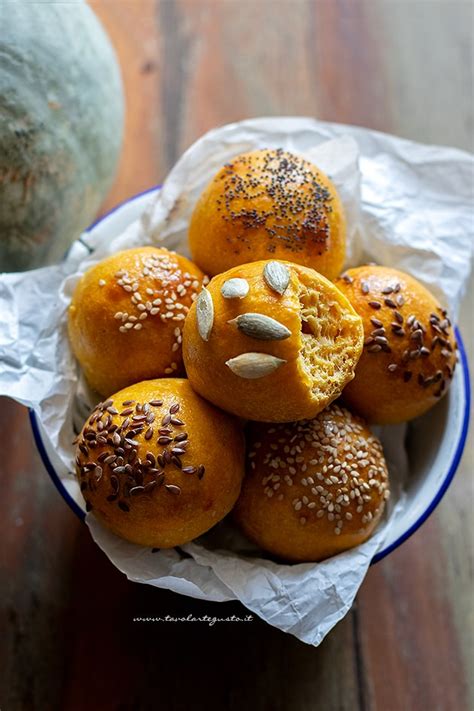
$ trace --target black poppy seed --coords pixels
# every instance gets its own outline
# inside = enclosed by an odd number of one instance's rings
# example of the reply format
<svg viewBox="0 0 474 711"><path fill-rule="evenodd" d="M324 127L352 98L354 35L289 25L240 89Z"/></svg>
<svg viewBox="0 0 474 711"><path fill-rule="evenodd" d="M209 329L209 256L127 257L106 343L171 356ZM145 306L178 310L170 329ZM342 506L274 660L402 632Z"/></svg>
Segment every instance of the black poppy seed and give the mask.
<svg viewBox="0 0 474 711"><path fill-rule="evenodd" d="M367 346L368 346L374 343L374 338L370 336L366 340L365 338L364 345Z"/></svg>
<svg viewBox="0 0 474 711"><path fill-rule="evenodd" d="M371 317L370 320L373 325L377 328L379 328L383 326L383 322L378 319L374 317Z"/></svg>
<svg viewBox="0 0 474 711"><path fill-rule="evenodd" d="M130 496L134 496L139 494L145 491L145 489L143 486L139 485L138 485L131 488L129 494L130 492Z"/></svg>
<svg viewBox="0 0 474 711"><path fill-rule="evenodd" d="M103 410L104 410L113 405L113 399L109 399L104 402L99 404L97 407Z"/></svg>
<svg viewBox="0 0 474 711"><path fill-rule="evenodd" d="M399 324L403 324L404 318L403 320L403 315L397 310L394 311L394 316L396 320Z"/></svg>
<svg viewBox="0 0 474 711"><path fill-rule="evenodd" d="M159 445L167 445L171 443L173 441L171 437L167 436L160 436L157 441Z"/></svg>
<svg viewBox="0 0 474 711"><path fill-rule="evenodd" d="M381 307L381 303L380 303L376 301L369 301L368 304L370 307L376 310L379 310Z"/></svg>
<svg viewBox="0 0 474 711"><path fill-rule="evenodd" d="M370 290L368 282L365 281L361 281L361 290L363 294L368 294Z"/></svg>
<svg viewBox="0 0 474 711"><path fill-rule="evenodd" d="M390 294L394 291L394 287L390 286L388 286L382 289L382 294L386 294L386 295Z"/></svg>
<svg viewBox="0 0 474 711"><path fill-rule="evenodd" d="M390 363L387 368L389 372L394 372L397 370L398 366L398 365L394 363Z"/></svg>
<svg viewBox="0 0 474 711"><path fill-rule="evenodd" d="M385 328L383 327L375 329L371 332L371 336L375 337L378 336L384 336L384 335L386 332Z"/></svg>
<svg viewBox="0 0 474 711"><path fill-rule="evenodd" d="M423 346L422 348L421 346L420 352L421 356L426 357L427 357L430 355L430 351L427 347Z"/></svg>
<svg viewBox="0 0 474 711"><path fill-rule="evenodd" d="M412 376L412 372L410 371L405 371L403 377L404 382L408 382L411 378Z"/></svg>
<svg viewBox="0 0 474 711"><path fill-rule="evenodd" d="M130 508L128 504L124 501L120 500L118 503L119 508L123 511L125 512L129 512L130 510Z"/></svg>
<svg viewBox="0 0 474 711"><path fill-rule="evenodd" d="M124 417L131 414L134 411L133 408L128 408L120 412L120 416L124 416Z"/></svg>
<svg viewBox="0 0 474 711"><path fill-rule="evenodd" d="M376 353L381 351L382 350L382 346L380 344L374 343L374 344L369 346L367 350L371 353Z"/></svg>
<svg viewBox="0 0 474 711"><path fill-rule="evenodd" d="M169 409L170 414L175 414L179 411L180 407L179 403L174 403Z"/></svg>
<svg viewBox="0 0 474 711"><path fill-rule="evenodd" d="M144 436L145 440L150 440L153 436L154 431L152 427L149 427Z"/></svg>
<svg viewBox="0 0 474 711"><path fill-rule="evenodd" d="M188 436L186 432L183 432L174 437L174 441L177 442L182 442L187 439Z"/></svg>
<svg viewBox="0 0 474 711"><path fill-rule="evenodd" d="M149 402L149 403L151 406L158 407L162 405L164 403L160 400L155 399L150 401Z"/></svg>
<svg viewBox="0 0 474 711"><path fill-rule="evenodd" d="M164 426L168 425L171 421L171 416L170 414L166 414L162 419L161 424Z"/></svg>
<svg viewBox="0 0 474 711"><path fill-rule="evenodd" d="M161 468L165 466L165 460L163 456L164 455L159 454L157 457L157 461Z"/></svg>
<svg viewBox="0 0 474 711"><path fill-rule="evenodd" d="M171 458L171 463L175 465L178 469L181 469L182 467L182 462L178 455L173 455L172 453Z"/></svg>
<svg viewBox="0 0 474 711"><path fill-rule="evenodd" d="M202 479L205 473L205 469L204 465L200 464L198 468L197 473L199 479Z"/></svg>
<svg viewBox="0 0 474 711"><path fill-rule="evenodd" d="M127 400L122 403L122 406L127 406L135 404L135 401L133 400Z"/></svg>
<svg viewBox="0 0 474 711"><path fill-rule="evenodd" d="M396 309L397 308L397 304L391 299L389 298L385 298L384 301L385 305L392 309Z"/></svg>
<svg viewBox="0 0 474 711"><path fill-rule="evenodd" d="M126 444L131 446L133 447L138 446L139 442L135 440L128 437L127 436L124 440ZM130 432L129 434L131 434Z"/></svg>

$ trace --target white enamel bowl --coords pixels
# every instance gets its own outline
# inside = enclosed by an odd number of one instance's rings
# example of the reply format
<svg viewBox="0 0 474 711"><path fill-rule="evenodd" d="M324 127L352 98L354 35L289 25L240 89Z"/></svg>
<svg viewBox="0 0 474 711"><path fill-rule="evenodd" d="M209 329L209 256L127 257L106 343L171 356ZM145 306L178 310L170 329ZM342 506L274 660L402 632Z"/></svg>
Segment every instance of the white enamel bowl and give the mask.
<svg viewBox="0 0 474 711"><path fill-rule="evenodd" d="M410 479L406 488L407 492L406 503L403 512L392 525L384 547L374 558L372 562L380 560L410 537L431 514L442 498L454 476L464 448L468 428L470 391L468 365L462 340L457 330L460 361L448 394L437 406L426 415L410 423L407 432L407 446L410 463ZM94 241L113 238L142 213L153 192L160 189L155 187L124 202L91 226L81 241L86 247L88 238L94 237ZM32 410L30 416L33 433L40 454L47 470L64 499L82 519L86 515L82 498L76 492L77 488L71 479L71 486L61 478L65 473L63 465L43 435L41 426Z"/></svg>

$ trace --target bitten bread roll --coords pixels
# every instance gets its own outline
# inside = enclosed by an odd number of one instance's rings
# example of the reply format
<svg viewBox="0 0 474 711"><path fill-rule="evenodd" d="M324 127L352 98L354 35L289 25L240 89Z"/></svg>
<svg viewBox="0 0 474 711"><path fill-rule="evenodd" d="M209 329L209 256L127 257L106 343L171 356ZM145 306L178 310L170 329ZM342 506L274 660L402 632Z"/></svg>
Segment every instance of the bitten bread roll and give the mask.
<svg viewBox="0 0 474 711"><path fill-rule="evenodd" d="M181 349L182 331L184 319L203 282L203 273L185 257L161 248L143 247L119 252L95 265L87 271L77 285L69 309L69 334L71 346L91 387L104 397L130 384L151 378L183 374Z"/></svg>
<svg viewBox="0 0 474 711"><path fill-rule="evenodd" d="M432 294L413 277L400 271L380 266L365 266L348 270L337 282L337 286L343 291L363 320L365 336L364 350L356 369L356 376L343 392L344 403L373 423L386 424L403 422L421 415L434 406L447 391L455 369L457 357L454 332L446 312Z"/></svg>
<svg viewBox="0 0 474 711"><path fill-rule="evenodd" d="M313 270L287 262L263 261L240 266L213 278L207 288L203 289L187 316L183 336L183 357L190 382L198 393L223 409L247 419L266 421L289 421L312 417L338 397L346 384L352 379L363 344L363 331L360 318L340 291L329 281Z"/></svg>
<svg viewBox="0 0 474 711"><path fill-rule="evenodd" d="M343 207L335 187L331 180L315 166L301 157L279 149L255 151L239 155L221 169L205 189L198 201L192 215L189 230L189 242L193 259L208 275L214 275L246 262L272 258L287 260L313 268L332 280L341 272L345 256L346 224Z"/></svg>
<svg viewBox="0 0 474 711"><path fill-rule="evenodd" d="M143 382L124 389L96 407L88 419L77 441L76 472L87 507L107 528L128 541L146 546L168 548L183 544L204 533L224 517L232 508L238 496L244 471L244 437L239 423L195 394L187 380L175 378Z"/></svg>
<svg viewBox="0 0 474 711"><path fill-rule="evenodd" d="M362 421L334 403L312 420L288 424L270 425L262 423L251 423L247 439L248 457L247 472L239 499L234 510L235 519L246 535L263 549L285 560L299 562L320 561L362 543L371 536L383 513L386 500L389 496L388 474L381 444Z"/></svg>

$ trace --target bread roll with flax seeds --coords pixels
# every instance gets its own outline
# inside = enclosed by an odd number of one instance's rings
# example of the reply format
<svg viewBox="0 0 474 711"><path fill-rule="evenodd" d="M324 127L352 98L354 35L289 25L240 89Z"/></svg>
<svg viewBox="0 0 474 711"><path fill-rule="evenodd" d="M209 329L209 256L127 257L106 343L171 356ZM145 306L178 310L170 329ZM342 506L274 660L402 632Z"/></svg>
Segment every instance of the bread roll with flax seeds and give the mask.
<svg viewBox="0 0 474 711"><path fill-rule="evenodd" d="M168 548L186 543L207 531L230 511L238 497L244 472L244 438L241 426L234 418L218 410L197 395L185 379L174 378L148 381L128 387L97 406L88 418L77 441L76 462L77 477L88 509L110 530L128 541L149 547Z"/></svg>
<svg viewBox="0 0 474 711"><path fill-rule="evenodd" d="M404 272L386 267L370 265L350 269L336 281L337 286L343 291L363 320L365 340L363 353L356 368L355 377L344 390L343 399L348 406L373 423L392 424L410 420L423 414L439 402L448 390L456 365L457 357L454 331L446 311L433 295L418 281Z"/></svg>

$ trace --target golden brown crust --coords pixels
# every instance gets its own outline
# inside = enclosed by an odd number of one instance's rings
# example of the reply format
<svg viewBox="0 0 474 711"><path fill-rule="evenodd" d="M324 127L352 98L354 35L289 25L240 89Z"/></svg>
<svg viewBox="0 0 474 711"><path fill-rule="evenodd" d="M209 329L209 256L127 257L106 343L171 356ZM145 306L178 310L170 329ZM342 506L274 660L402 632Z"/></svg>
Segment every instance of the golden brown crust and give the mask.
<svg viewBox="0 0 474 711"><path fill-rule="evenodd" d="M446 312L432 294L413 277L400 271L380 266L363 266L349 270L336 281L337 286L343 291L363 320L365 339L364 350L356 369L356 376L343 392L344 402L371 422L387 424L405 421L421 415L435 405L447 391L456 365L456 345L454 332Z"/></svg>
<svg viewBox="0 0 474 711"><path fill-rule="evenodd" d="M182 374L181 335L184 318L203 282L203 273L186 258L162 248L143 247L119 252L95 265L85 273L77 285L69 309L69 335L72 348L90 385L104 397L132 383L151 378Z"/></svg>
<svg viewBox="0 0 474 711"><path fill-rule="evenodd" d="M121 537L141 545L167 548L186 543L207 531L230 511L238 496L244 471L244 439L241 427L235 419L215 408L196 394L187 380L175 378L147 381L128 387L97 406L89 417L77 442L76 471L87 506L105 526Z"/></svg>
<svg viewBox="0 0 474 711"><path fill-rule="evenodd" d="M275 258L295 262L315 269L332 280L340 273L345 257L346 223L342 204L332 181L312 164L300 157L282 150L256 150L237 156L220 170L201 195L191 218L189 230L189 241L193 258L206 273L214 275L249 261Z"/></svg>
<svg viewBox="0 0 474 711"><path fill-rule="evenodd" d="M247 472L239 499L234 510L235 519L246 535L265 550L281 558L291 561L319 561L360 544L371 536L381 517L389 494L387 468L380 443L359 418L355 417L337 404L333 404L311 421L272 425L254 422L250 425L247 440Z"/></svg>
<svg viewBox="0 0 474 711"><path fill-rule="evenodd" d="M276 263L289 274L289 284L282 295L271 288L265 278L265 271L270 263L263 261L239 266L213 278L207 288L214 312L211 331L206 341L199 332L197 301L192 307L186 320L183 338L183 355L188 376L194 389L219 407L247 419L269 421L290 421L314 416L336 398L353 375L363 345L363 333L360 319L340 291L320 274L299 265L281 261ZM273 319L287 332L281 339L258 338L251 332L241 330L241 320L244 314ZM225 298L222 294L223 285L236 278L244 280L249 292L242 298ZM245 370L245 358L251 358L250 371L262 362L264 368L270 360L268 375L251 377Z"/></svg>

